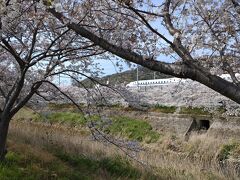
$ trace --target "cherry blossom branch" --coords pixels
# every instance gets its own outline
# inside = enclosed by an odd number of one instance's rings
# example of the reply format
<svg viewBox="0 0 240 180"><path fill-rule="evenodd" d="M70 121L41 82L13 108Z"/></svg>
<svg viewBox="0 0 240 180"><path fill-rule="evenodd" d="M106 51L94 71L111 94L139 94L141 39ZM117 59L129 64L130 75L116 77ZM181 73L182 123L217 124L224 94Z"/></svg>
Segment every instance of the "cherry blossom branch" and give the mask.
<svg viewBox="0 0 240 180"><path fill-rule="evenodd" d="M1 46L3 47L11 54L13 54L11 55L15 58L21 69L23 69L25 64L24 62L17 53L14 48L10 45L8 41L7 41L3 38L1 39L2 43L6 46Z"/></svg>
<svg viewBox="0 0 240 180"><path fill-rule="evenodd" d="M231 1L235 8L238 14L240 14L240 4L235 0L231 0Z"/></svg>

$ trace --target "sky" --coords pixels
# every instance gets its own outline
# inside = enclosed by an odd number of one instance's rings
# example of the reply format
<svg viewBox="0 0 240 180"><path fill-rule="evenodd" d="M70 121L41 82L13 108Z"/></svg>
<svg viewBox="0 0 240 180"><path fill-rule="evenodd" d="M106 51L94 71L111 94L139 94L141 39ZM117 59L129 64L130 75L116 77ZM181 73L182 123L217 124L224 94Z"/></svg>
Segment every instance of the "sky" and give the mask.
<svg viewBox="0 0 240 180"><path fill-rule="evenodd" d="M106 60L100 59L102 60L96 60L94 61L99 62L100 67L103 68L103 74L104 72L103 76L104 76L117 73L125 71L130 69L130 67L126 64L128 63L120 62L117 60L113 59L110 61L111 60ZM122 71L118 66L117 68L116 63L120 63L122 68Z"/></svg>
<svg viewBox="0 0 240 180"><path fill-rule="evenodd" d="M113 59L111 61L109 60L102 60L104 59L100 60L99 59L94 61L99 62L100 67L103 69L103 74L104 72L103 76L109 75L125 71L135 68L136 68L136 64L133 64L133 62L131 67L128 67L130 66L126 64L128 63L120 62L120 65L121 63L123 69L121 71L117 66L116 68L116 63L120 61L118 61ZM157 59L165 62L173 62L173 58L172 60L171 58L164 55L161 55L157 57Z"/></svg>

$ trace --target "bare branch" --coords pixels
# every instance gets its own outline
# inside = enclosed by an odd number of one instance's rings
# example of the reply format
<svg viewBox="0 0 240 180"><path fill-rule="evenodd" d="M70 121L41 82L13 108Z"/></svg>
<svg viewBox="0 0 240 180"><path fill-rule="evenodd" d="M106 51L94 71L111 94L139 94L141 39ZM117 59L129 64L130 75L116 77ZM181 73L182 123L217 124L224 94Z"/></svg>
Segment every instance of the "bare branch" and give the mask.
<svg viewBox="0 0 240 180"><path fill-rule="evenodd" d="M179 39L180 37L180 33L181 33L178 29L174 28L174 27L171 20L170 13L169 14L170 8L171 0L167 0L165 1L164 12L164 21L169 32L173 37L174 35L174 38Z"/></svg>
<svg viewBox="0 0 240 180"><path fill-rule="evenodd" d="M144 16L139 13L139 11L134 8L130 6L128 8L133 11L136 15L138 15L149 29L161 38L166 42L172 46L173 46L173 43L170 41L164 36L152 27L145 18Z"/></svg>
<svg viewBox="0 0 240 180"><path fill-rule="evenodd" d="M43 81L37 81L39 82L35 82L32 86L30 92L24 97L26 98L24 98L14 106L15 107L11 109L10 114L9 112L10 117L14 116L25 104L29 101L36 92L41 85L42 85Z"/></svg>
<svg viewBox="0 0 240 180"><path fill-rule="evenodd" d="M240 4L235 0L231 0L233 5L234 5L235 8L238 14L240 14Z"/></svg>
<svg viewBox="0 0 240 180"><path fill-rule="evenodd" d="M9 43L7 43L9 42L4 39L1 40L6 47L5 49L11 54L12 54L14 58L15 58L21 69L23 69L23 68L25 64L24 62L17 53L14 49Z"/></svg>
<svg viewBox="0 0 240 180"><path fill-rule="evenodd" d="M26 54L26 58L25 58L28 63L30 62L32 54L33 54L33 51L35 47L36 42L37 38L36 40L38 32L38 24L37 26L34 30L33 33L32 37L33 35L32 40L31 47L27 55Z"/></svg>

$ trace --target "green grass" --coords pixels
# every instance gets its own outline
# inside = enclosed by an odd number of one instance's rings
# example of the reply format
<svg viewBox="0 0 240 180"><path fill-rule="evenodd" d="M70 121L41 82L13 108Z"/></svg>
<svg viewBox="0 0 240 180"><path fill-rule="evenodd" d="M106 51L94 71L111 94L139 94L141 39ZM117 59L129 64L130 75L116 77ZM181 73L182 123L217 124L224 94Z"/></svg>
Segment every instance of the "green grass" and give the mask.
<svg viewBox="0 0 240 180"><path fill-rule="evenodd" d="M113 176L122 177L126 176L129 178L134 179L138 179L141 177L142 173L138 170L132 167L129 161L125 160L122 158L118 156L114 158L106 158L99 161L99 164L101 168L106 170L108 172Z"/></svg>
<svg viewBox="0 0 240 180"><path fill-rule="evenodd" d="M102 120L99 116L95 115L96 116L92 116L87 120L91 120L91 121L96 123L95 126L106 133L114 135L117 135L121 137L124 137L130 140L135 140L141 142L152 143L157 142L160 137L159 133L153 130L152 126L147 122L139 119L135 119L127 117L111 117L109 118L110 122L106 122Z"/></svg>
<svg viewBox="0 0 240 180"><path fill-rule="evenodd" d="M205 108L199 107L181 107L179 114L187 114L202 115L208 115L211 114L207 111L203 109Z"/></svg>
<svg viewBox="0 0 240 180"><path fill-rule="evenodd" d="M73 126L81 125L79 126L85 125L87 121L81 113L67 112L54 112L56 113L42 114L41 115L41 120L43 120L52 123L58 123L67 124Z"/></svg>
<svg viewBox="0 0 240 180"><path fill-rule="evenodd" d="M174 113L176 111L177 107L173 106L166 106L158 104L156 104L153 109L155 111L163 113Z"/></svg>
<svg viewBox="0 0 240 180"><path fill-rule="evenodd" d="M28 145L24 144L19 145L15 143L10 148L10 152L8 153L4 162L0 163L0 180L33 180L52 179L65 180L104 179L150 179L157 179L155 175L150 172L146 172L136 168L131 165L130 161L127 160L118 156L110 158L95 159L82 155L72 155L64 153L60 150L50 153L45 150L40 149L36 149Z"/></svg>
<svg viewBox="0 0 240 180"><path fill-rule="evenodd" d="M108 172L112 178L110 179L123 179L121 178L137 179L141 178L144 174L139 170L133 167L128 160L122 158L118 156L117 156L113 158L104 158L99 160L95 160L88 157L81 155L83 156L68 155L63 153L59 153L57 156L62 160L82 172L87 172L87 176L101 171Z"/></svg>
<svg viewBox="0 0 240 180"><path fill-rule="evenodd" d="M77 109L77 108L74 104L70 103L49 103L48 106L50 109L58 110L67 109ZM82 107L85 105L83 104L79 104L80 107Z"/></svg>
<svg viewBox="0 0 240 180"><path fill-rule="evenodd" d="M110 117L111 123L107 123L100 119L100 117L96 115L92 116L91 116L86 119L83 114L79 113L71 112L47 112L39 114L37 114L27 109L22 112L16 116L16 120L17 119L21 116L23 118L27 116L28 118L30 117L36 121L40 121L50 123L59 123L65 125L73 126L77 126L81 127L86 126L87 123L91 121L96 123L96 127L104 131L113 135L119 135L130 140L134 140L142 142L151 143L157 142L160 137L160 134L153 130L151 125L147 122L142 120L125 117Z"/></svg>
<svg viewBox="0 0 240 180"><path fill-rule="evenodd" d="M116 117L112 118L112 124L104 130L107 132L111 134L118 135L125 137L131 140L136 140L142 142L151 143L155 142L160 138L160 134L153 130L151 125L145 121L126 117Z"/></svg>
<svg viewBox="0 0 240 180"><path fill-rule="evenodd" d="M3 180L30 180L51 179L76 179L74 174L75 174L74 170L70 169L71 168L66 167L64 163L58 160L54 160L49 162L45 162L40 159L36 156L30 155L26 156L19 153L10 151L7 155L6 158L5 162L1 163L0 166L0 179Z"/></svg>
<svg viewBox="0 0 240 180"><path fill-rule="evenodd" d="M111 123L109 124L104 128L102 128L105 123L104 121L100 119L100 117L96 115L89 117L87 118L89 119L84 118L84 115L80 113L68 112L55 112L51 113L51 112L47 113L35 114L32 111L26 110L20 114L24 117L24 114L29 117L32 117L34 120L39 121L51 123L59 123L64 125L75 126L85 126L87 122L91 121L96 122L96 127L104 131L113 135L119 135L126 138L130 140L134 140L142 142L150 143L154 143L155 142L160 138L160 134L153 130L151 125L147 122L142 120L129 118L127 117L111 117Z"/></svg>

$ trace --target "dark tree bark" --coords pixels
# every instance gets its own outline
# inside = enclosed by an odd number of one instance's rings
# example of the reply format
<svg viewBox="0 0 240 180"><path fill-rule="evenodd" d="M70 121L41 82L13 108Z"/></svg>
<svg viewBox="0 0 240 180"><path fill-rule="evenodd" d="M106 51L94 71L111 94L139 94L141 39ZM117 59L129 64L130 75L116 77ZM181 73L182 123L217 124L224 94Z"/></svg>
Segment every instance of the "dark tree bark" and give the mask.
<svg viewBox="0 0 240 180"><path fill-rule="evenodd" d="M3 161L4 161L6 153L7 153L7 149L6 144L8 132L9 126L10 118L6 116L5 117L1 115L0 118L0 162Z"/></svg>

